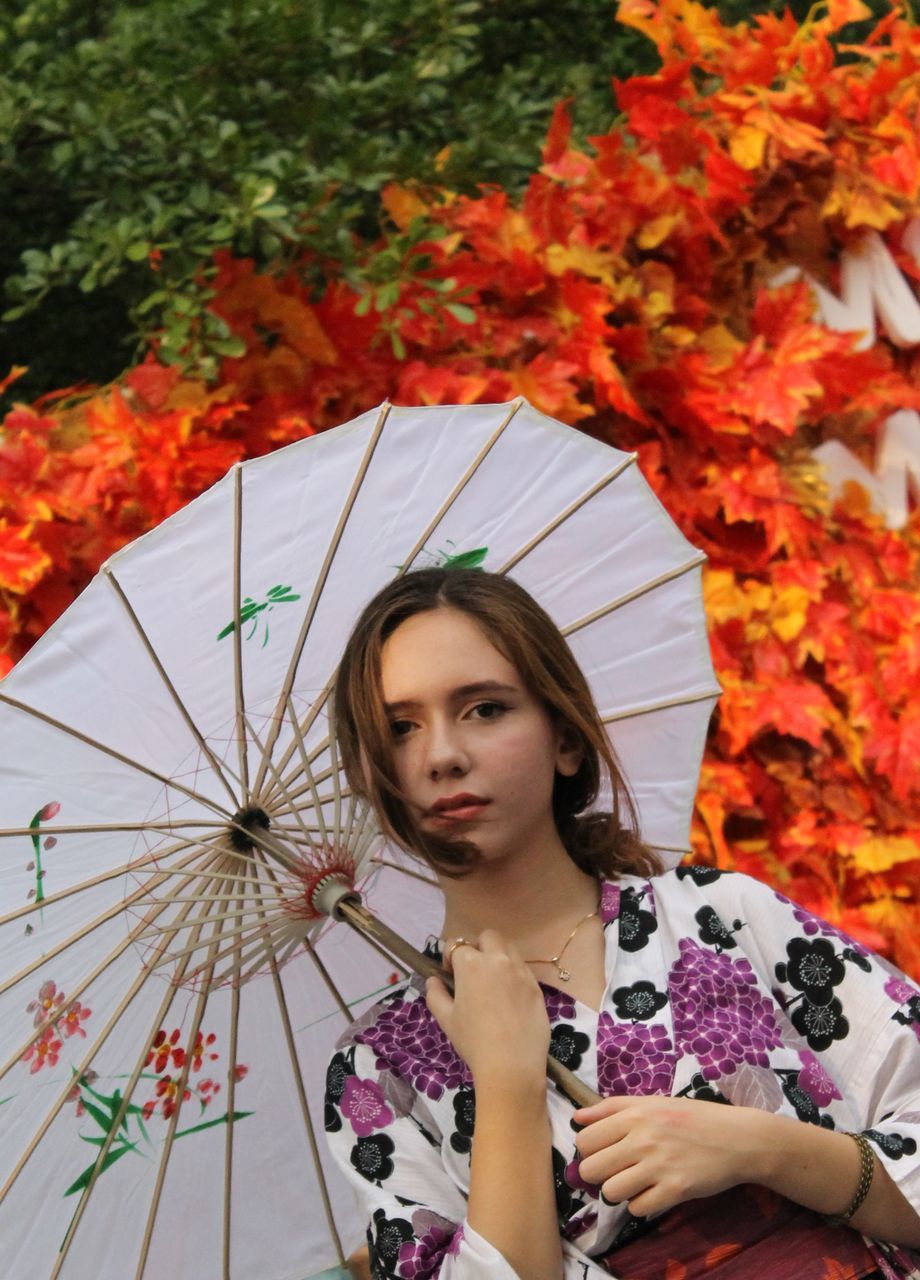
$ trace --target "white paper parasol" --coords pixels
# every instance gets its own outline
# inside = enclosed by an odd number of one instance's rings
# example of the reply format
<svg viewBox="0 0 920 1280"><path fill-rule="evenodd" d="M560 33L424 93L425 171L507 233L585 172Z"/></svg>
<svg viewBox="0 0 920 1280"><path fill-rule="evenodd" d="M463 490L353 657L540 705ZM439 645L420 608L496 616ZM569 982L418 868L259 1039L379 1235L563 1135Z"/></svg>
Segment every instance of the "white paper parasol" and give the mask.
<svg viewBox="0 0 920 1280"><path fill-rule="evenodd" d="M398 972L396 965L340 924L306 921L298 908L312 859L332 847L350 850L369 906L417 945L440 926L440 896L429 875L386 846L345 788L327 726L327 694L346 635L366 601L395 574L459 557L518 579L556 619L586 673L637 803L643 837L674 863L684 853L708 718L717 695L699 587L702 556L683 538L627 456L517 403L382 409L235 469L209 492L108 562L90 586L0 686L0 1226L4 1275L16 1280L148 1277L299 1280L339 1261L364 1235L350 1195L326 1155L322 1134L322 1074L338 1033Z"/></svg>

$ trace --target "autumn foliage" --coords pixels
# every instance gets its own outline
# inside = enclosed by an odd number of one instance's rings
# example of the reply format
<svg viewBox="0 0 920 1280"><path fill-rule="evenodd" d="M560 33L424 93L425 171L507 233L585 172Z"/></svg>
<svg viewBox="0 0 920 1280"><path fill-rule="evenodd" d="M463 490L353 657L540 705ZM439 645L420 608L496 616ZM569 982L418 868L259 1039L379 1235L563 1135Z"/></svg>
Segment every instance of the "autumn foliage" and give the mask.
<svg viewBox="0 0 920 1280"><path fill-rule="evenodd" d="M787 13L729 27L695 0L621 0L619 18L656 41L662 71L614 85L621 116L585 149L572 145L565 103L557 108L539 169L517 202L496 188L469 199L444 190L390 188L383 194L393 231L374 251L397 265L358 296L333 262L303 264L322 271L328 287L319 301L302 284L303 272L258 276L249 262L220 258L216 309L247 346L244 356L226 360L217 386L190 382L151 355L115 386L69 391L8 415L0 448L0 644L8 665L23 654L111 552L195 496L236 461L345 420L386 398L402 403L501 402L523 394L540 409L639 456L643 471L686 536L707 551L706 595L715 665L724 688L705 759L693 833L696 858L758 875L920 975L920 515L897 533L886 529L856 486L832 506L811 450L824 439L840 439L871 465L876 429L895 408L920 408L919 354L882 338L871 349L818 323L807 284L774 285L779 270L794 264L836 289L839 258L869 229L879 231L907 276L919 274L900 237L920 208L920 32L896 5L862 47L842 49L836 33L869 13L858 0L833 0L801 27Z"/></svg>

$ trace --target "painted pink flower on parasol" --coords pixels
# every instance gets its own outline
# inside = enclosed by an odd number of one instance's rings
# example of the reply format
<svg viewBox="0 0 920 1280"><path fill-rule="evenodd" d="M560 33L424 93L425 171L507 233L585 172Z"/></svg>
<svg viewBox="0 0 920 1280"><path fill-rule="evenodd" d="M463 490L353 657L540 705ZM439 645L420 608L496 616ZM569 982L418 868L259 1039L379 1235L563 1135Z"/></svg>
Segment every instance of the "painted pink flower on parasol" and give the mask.
<svg viewBox="0 0 920 1280"><path fill-rule="evenodd" d="M34 1013L33 1025L37 1027L49 1017L63 1004L65 997L63 991L58 991L56 984L53 980L48 980L40 987L37 999L30 1001L26 1007L27 1012Z"/></svg>

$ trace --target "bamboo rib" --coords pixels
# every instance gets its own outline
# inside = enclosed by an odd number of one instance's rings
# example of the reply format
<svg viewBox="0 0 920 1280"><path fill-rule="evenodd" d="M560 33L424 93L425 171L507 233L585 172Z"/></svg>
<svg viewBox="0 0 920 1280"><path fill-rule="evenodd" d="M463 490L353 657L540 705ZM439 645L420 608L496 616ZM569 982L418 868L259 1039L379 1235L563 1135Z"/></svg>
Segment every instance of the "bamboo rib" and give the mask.
<svg viewBox="0 0 920 1280"><path fill-rule="evenodd" d="M241 911L237 909L224 912L209 911L208 920L214 922L232 920L239 920L241 924L241 930L249 926L242 926L243 917L249 916L264 908L260 902L250 907L246 907ZM137 941L146 941L157 936L161 930L155 929L139 937ZM210 896L198 899L199 903L213 904L216 900Z"/></svg>
<svg viewBox="0 0 920 1280"><path fill-rule="evenodd" d="M634 453L628 456L575 500L509 559L497 572L504 575L512 569L536 547L600 492L627 470L631 466L636 463L638 455Z"/></svg>
<svg viewBox="0 0 920 1280"><path fill-rule="evenodd" d="M311 767L311 763L308 759L305 742L299 726L292 702L288 699L287 712L292 728L296 744L302 761L303 769L313 798L315 815L322 829L322 837L325 843L328 843L328 836L322 806L319 800Z"/></svg>
<svg viewBox="0 0 920 1280"><path fill-rule="evenodd" d="M200 949L200 943L195 943L158 960L153 968L161 968L168 963L191 956ZM242 929L226 936L240 940L228 949L219 953L215 958L215 963L234 953L238 945L244 947L253 944L243 943L243 935L247 931ZM278 917L269 929L272 934L282 932L290 926L290 920L285 917ZM201 976L204 966L200 966L191 972L189 976L189 982L195 981ZM252 931L253 926L247 926L247 930ZM247 963L250 958L247 954Z"/></svg>
<svg viewBox="0 0 920 1280"><path fill-rule="evenodd" d="M137 871L178 851L189 847L190 843L203 843L197 842L181 841L165 849L153 852L134 862L125 864L74 885L47 895L40 903L31 902L0 917L0 928L22 917L110 880ZM163 876L174 873L164 870ZM223 828L224 824L218 824Z"/></svg>
<svg viewBox="0 0 920 1280"><path fill-rule="evenodd" d="M509 411L466 469L403 561L395 577L401 577L407 572L423 547L454 503L475 475L524 402L522 397L511 403ZM335 678L334 672L327 685L309 711L303 727L304 736L308 732L320 710L328 698ZM294 748L291 744L282 756L278 766L279 772L283 772L289 764Z"/></svg>
<svg viewBox="0 0 920 1280"><path fill-rule="evenodd" d="M141 971L95 1040L88 1049L81 1064L74 1070L74 1078L79 1080L90 1066L125 1012L141 988L150 979L151 971L146 969ZM2 1203L35 1150L68 1099L73 1087L73 1079L67 1084L12 1171L6 1182L0 1190L0 1205Z"/></svg>
<svg viewBox="0 0 920 1280"><path fill-rule="evenodd" d="M679 706L690 705L716 698L720 695L721 690L717 688L695 694L665 699L652 703L645 704L641 706L603 714L600 718L602 723L607 724L629 719L640 717Z"/></svg>
<svg viewBox="0 0 920 1280"><path fill-rule="evenodd" d="M374 812L369 806L365 806L362 811L362 815L355 834L350 828L344 848L351 850L355 863L359 865L364 852L369 845L380 833L376 826Z"/></svg>
<svg viewBox="0 0 920 1280"><path fill-rule="evenodd" d="M241 971L244 945L257 948L254 954L261 954L258 949L261 945L258 941L244 944L241 931L233 936L234 940L231 948L218 954L214 959L214 964L230 955L236 955L236 961L228 970L234 989L238 989L242 982ZM247 869L247 881L253 884L261 883L258 872L265 870L269 873L273 888L277 894L277 880L261 857L257 855ZM266 927L264 923L259 931L250 926L250 934L265 935ZM192 971L190 980L195 980L201 972L200 968ZM273 931L277 931L277 919ZM228 974L223 974L222 978L226 980ZM282 895L278 894L279 902Z"/></svg>
<svg viewBox="0 0 920 1280"><path fill-rule="evenodd" d="M168 787L178 791L229 820L233 816L215 802L190 789L177 780L169 778L72 727L43 712L5 694L0 691L0 702L36 719L114 759L132 769Z"/></svg>
<svg viewBox="0 0 920 1280"><path fill-rule="evenodd" d="M283 797L287 794L278 775L270 754L266 754L264 746L255 730L248 720L244 718L247 730L256 746L257 750L262 754L262 758L275 781L281 783ZM309 841L311 840L310 834L300 817L299 810L291 806L289 810L293 815L305 838Z"/></svg>
<svg viewBox="0 0 920 1280"><path fill-rule="evenodd" d="M439 888L438 882L435 880L409 868L383 858L375 858L371 861L380 866L393 868L401 873L416 879L427 885L435 888Z"/></svg>
<svg viewBox="0 0 920 1280"><path fill-rule="evenodd" d="M319 955L311 940L307 937L303 940L305 949L343 1015L349 1024L352 1020L352 1015L347 1003L339 991Z"/></svg>
<svg viewBox="0 0 920 1280"><path fill-rule="evenodd" d="M144 885L141 889L116 904L48 951L42 954L0 985L0 996L65 950L114 917L123 913L126 907L133 904L149 891L149 885ZM198 851L188 859L201 856Z"/></svg>
<svg viewBox="0 0 920 1280"><path fill-rule="evenodd" d="M707 558L705 553L700 553L688 561L661 574L620 597L600 607L591 613L576 621L560 628L561 633L567 638L576 632L608 615L617 609L684 575L706 562Z"/></svg>
<svg viewBox="0 0 920 1280"><path fill-rule="evenodd" d="M242 517L242 463L234 465L234 533L233 570L233 617L234 621L233 648L236 736L238 745L243 808L250 804L248 749L244 727L245 703L242 667L241 599Z"/></svg>
<svg viewBox="0 0 920 1280"><path fill-rule="evenodd" d="M267 759L273 754L283 719L284 708L291 694L295 678L313 619L333 562L352 511L374 455L385 423L392 406L387 403L383 405L372 430L360 464L334 530L316 581L292 655L276 708L272 729L266 743L267 754L260 761L253 790L260 795L264 784Z"/></svg>
<svg viewBox="0 0 920 1280"><path fill-rule="evenodd" d="M294 772L287 775L287 793L290 799L295 800L299 799L311 788L306 784L302 784L298 787L291 786L292 781L299 777L298 773ZM326 782L331 778L332 774L331 768L326 768L321 772L313 775L314 784ZM334 796L330 794L319 798L322 805L332 803ZM348 786L341 788L341 796L346 797L351 796L351 790ZM325 741L319 749L315 751L314 757L322 754L326 747ZM274 806L273 811L278 807L276 798L273 802ZM282 806L281 812L285 812Z"/></svg>
<svg viewBox="0 0 920 1280"><path fill-rule="evenodd" d="M222 985L229 983L239 985L264 972L265 966L272 957L278 958L286 947L290 951L300 945L301 938L290 939L290 921L278 919L267 926L268 936L255 933L255 926L251 926L249 939L243 944L238 957L239 961L221 972L220 979ZM236 947L231 947L215 958L219 961L236 954ZM190 981L197 981L203 970L201 966L192 972Z"/></svg>
<svg viewBox="0 0 920 1280"><path fill-rule="evenodd" d="M142 1280L147 1261L153 1230L178 1125L184 1105L184 1096L193 1061L193 1054L186 1052L177 1088L175 1109L169 1119L169 1124L160 1159L136 1273L136 1280ZM209 981L206 981L196 1003L188 1044L196 1044L209 997ZM211 956L217 948L221 931L217 929L211 936ZM206 915L201 927L212 923L211 917ZM213 965L208 976L213 973Z"/></svg>
<svg viewBox="0 0 920 1280"><path fill-rule="evenodd" d="M294 1082L302 1112L328 1226L336 1248L339 1265L344 1266L346 1260L336 1225L330 1196L318 1149L312 1118L310 1114L301 1070L296 1050L285 994L276 962L272 958L271 965L272 979L282 1021Z"/></svg>
<svg viewBox="0 0 920 1280"><path fill-rule="evenodd" d="M337 751L334 732L329 732L328 741L330 757L331 780L333 789L334 801L333 809L334 817L334 829L337 834L341 831L341 808L342 794Z"/></svg>
<svg viewBox="0 0 920 1280"><path fill-rule="evenodd" d="M58 836L64 834L90 834L135 833L147 831L153 831L165 834L178 829L194 828L199 829L226 829L226 823L210 820L188 819L164 822L150 822L127 824L108 823L104 824L80 824L44 826L12 828L0 828L0 837L31 837Z"/></svg>
<svg viewBox="0 0 920 1280"><path fill-rule="evenodd" d="M230 785L224 772L225 763L218 760L195 723L161 661L123 588L110 567L106 565L102 570L103 574L115 593L157 673L190 732L211 765L213 772L227 791L234 812L240 807L237 794Z"/></svg>
<svg viewBox="0 0 920 1280"><path fill-rule="evenodd" d="M238 1036L240 997L240 985L234 982L231 995L230 1036L227 1083L227 1115L225 1139L224 1176L224 1202L222 1232L222 1254L223 1280L231 1280L230 1265L231 1222L235 1115L236 1072L238 1052Z"/></svg>
<svg viewBox="0 0 920 1280"><path fill-rule="evenodd" d="M214 902L239 902L238 895L228 894L209 894L205 896L198 895L187 897L169 895L168 902L172 904L189 902L193 903L205 901ZM259 895L254 900L269 902L270 898ZM233 874L233 880L239 879L239 872ZM164 899L156 899L157 903Z"/></svg>
<svg viewBox="0 0 920 1280"><path fill-rule="evenodd" d="M180 971L179 980L168 986L150 1031L127 1084L111 1128L99 1150L93 1171L81 1197L59 1250L58 1259L48 1280L57 1280L61 1269L65 1262L71 1245L99 1176L104 1162L115 1136L122 1125L157 1032L162 1025L179 989L182 973ZM153 970L148 970L146 976Z"/></svg>

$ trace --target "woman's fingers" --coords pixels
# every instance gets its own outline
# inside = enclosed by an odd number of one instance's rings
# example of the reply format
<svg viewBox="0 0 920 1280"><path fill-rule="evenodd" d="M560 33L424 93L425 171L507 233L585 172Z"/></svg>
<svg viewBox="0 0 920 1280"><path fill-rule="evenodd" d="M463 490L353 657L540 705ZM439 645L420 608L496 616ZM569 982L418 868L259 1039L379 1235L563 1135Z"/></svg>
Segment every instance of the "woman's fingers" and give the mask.
<svg viewBox="0 0 920 1280"><path fill-rule="evenodd" d="M465 950L476 949L476 944L471 940L453 938L446 947L443 954L442 965L449 973L454 973L455 957Z"/></svg>
<svg viewBox="0 0 920 1280"><path fill-rule="evenodd" d="M590 1157L595 1153L618 1142L627 1136L631 1128L631 1121L628 1113L623 1112L598 1120L584 1128L576 1137L576 1146L582 1157Z"/></svg>
<svg viewBox="0 0 920 1280"><path fill-rule="evenodd" d="M453 1003L453 999L442 980L435 976L426 979L426 1003L432 1015L446 1033L445 1023L449 1018Z"/></svg>

